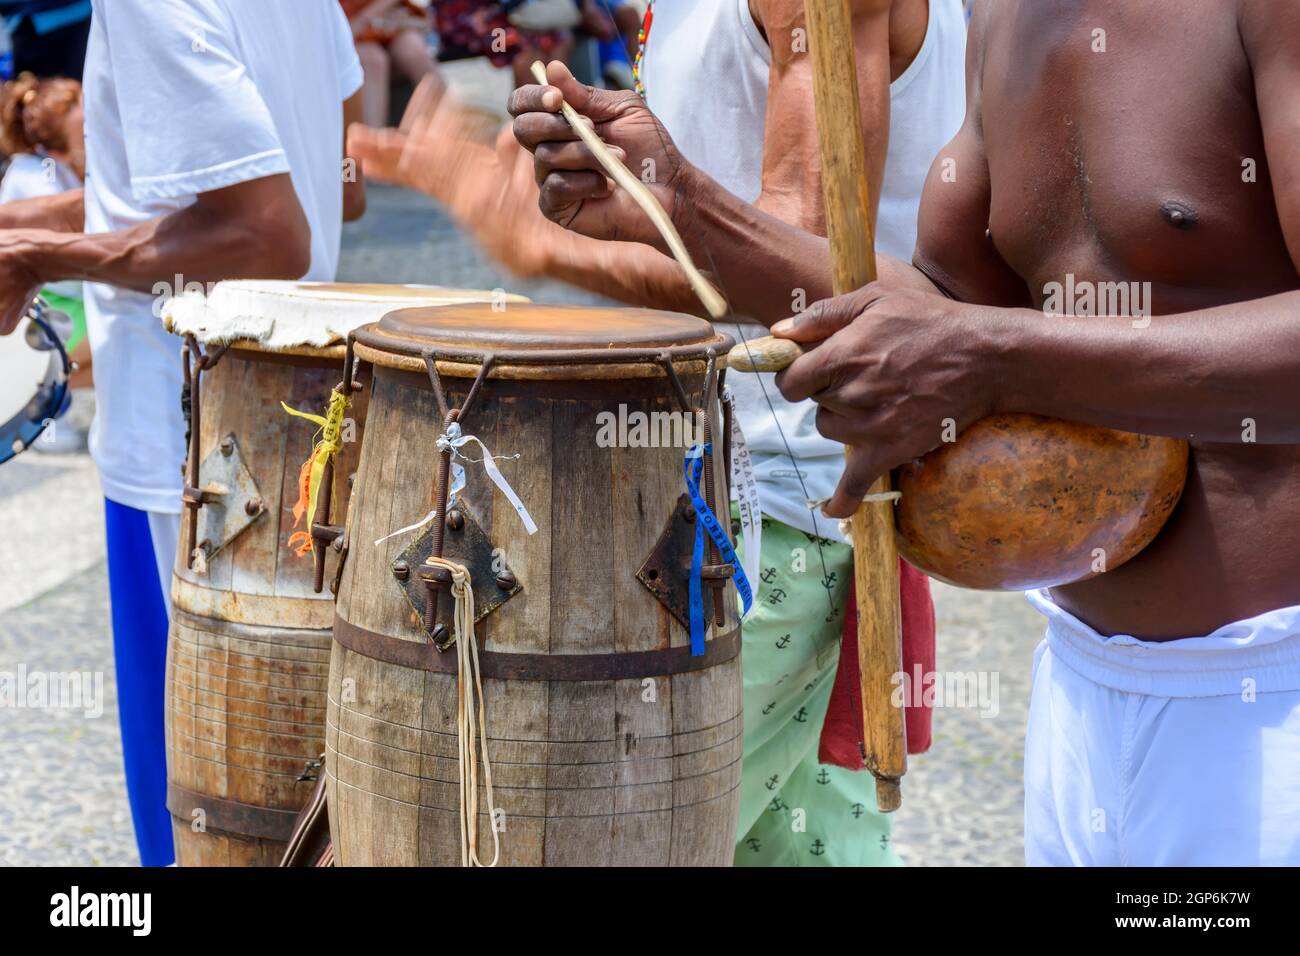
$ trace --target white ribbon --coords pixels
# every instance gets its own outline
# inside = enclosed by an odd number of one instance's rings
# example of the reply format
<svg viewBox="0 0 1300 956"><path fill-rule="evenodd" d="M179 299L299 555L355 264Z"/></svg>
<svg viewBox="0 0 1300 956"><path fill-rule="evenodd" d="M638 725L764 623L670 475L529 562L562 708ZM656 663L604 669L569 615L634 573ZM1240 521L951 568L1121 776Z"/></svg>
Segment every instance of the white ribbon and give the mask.
<svg viewBox="0 0 1300 956"><path fill-rule="evenodd" d="M863 503L896 502L902 498L901 492L896 491L868 494L863 499ZM838 523L839 532L844 539L852 541L852 519L841 519ZM824 507L831 500L827 498L817 502L810 502L810 506L816 509Z"/></svg>
<svg viewBox="0 0 1300 956"><path fill-rule="evenodd" d="M736 411L734 395L729 387L724 387L722 401L731 407L731 476L732 496L736 500L741 524L744 551L742 562L745 573L753 588L757 588L761 569L761 545L762 533L761 504L751 456L740 425L740 418Z"/></svg>
<svg viewBox="0 0 1300 956"><path fill-rule="evenodd" d="M450 510L459 493L466 487L465 468L454 459L459 458L467 462L483 464L485 471L494 484L510 501L529 535L535 534L538 528L523 503L495 464L495 458L476 436L463 436L459 424L453 422L445 433L437 439L436 446L440 450L449 450L453 456L451 467L452 483L448 493L447 506ZM418 530L428 524L438 516L438 510L434 509L418 522L395 531L377 540L376 546L394 537ZM484 453L484 459L470 459L461 454L460 450L466 443L476 443ZM518 460L517 454L513 456L500 456Z"/></svg>
<svg viewBox="0 0 1300 956"><path fill-rule="evenodd" d="M866 494L862 499L862 503L871 503L896 502L902 498L901 491L894 490L887 492ZM819 510L823 508L833 499L829 497L806 501L810 510Z"/></svg>
<svg viewBox="0 0 1300 956"><path fill-rule="evenodd" d="M418 530L432 521L437 515L437 509L434 509L418 522L395 531L375 541L373 545L378 546L393 538L406 533Z"/></svg>
<svg viewBox="0 0 1300 956"><path fill-rule="evenodd" d="M496 459L480 439L472 435L462 435L459 423L452 422L444 435L437 440L437 447L441 450L450 450L454 456L472 463L481 463L488 477L509 501L520 518L528 534L532 535L538 532L538 528L522 501L510 485L495 463ZM480 459L470 459L461 454L460 449L468 443L474 443L482 450L484 458ZM498 456L516 460L521 456L517 454L512 456ZM463 488L463 469L461 469L461 485Z"/></svg>

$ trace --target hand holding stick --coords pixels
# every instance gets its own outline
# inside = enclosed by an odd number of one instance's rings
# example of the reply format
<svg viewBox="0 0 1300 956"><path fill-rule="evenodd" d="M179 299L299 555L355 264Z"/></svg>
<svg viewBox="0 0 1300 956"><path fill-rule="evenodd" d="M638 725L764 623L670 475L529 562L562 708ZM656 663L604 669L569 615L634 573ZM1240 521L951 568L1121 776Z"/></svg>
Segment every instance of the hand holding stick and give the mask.
<svg viewBox="0 0 1300 956"><path fill-rule="evenodd" d="M699 271L669 216L649 189L618 160L584 118L566 102L561 102L561 112L577 134L616 184L627 191L652 221L668 246L673 256L682 267L692 288L712 318L718 320L724 318L729 311L726 301ZM545 67L539 60L532 64L531 72L540 85L550 86Z"/></svg>

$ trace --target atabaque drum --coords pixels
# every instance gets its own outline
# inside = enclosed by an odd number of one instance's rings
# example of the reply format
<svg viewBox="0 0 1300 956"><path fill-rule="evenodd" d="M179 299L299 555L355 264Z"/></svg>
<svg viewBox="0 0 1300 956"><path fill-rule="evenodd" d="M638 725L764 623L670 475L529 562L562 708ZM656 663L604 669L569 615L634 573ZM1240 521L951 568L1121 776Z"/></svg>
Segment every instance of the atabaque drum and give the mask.
<svg viewBox="0 0 1300 956"><path fill-rule="evenodd" d="M317 427L287 414L282 405L319 414L342 377L345 336L397 306L492 300L494 293L407 286L336 285L282 282L228 282L174 298L163 310L166 326L185 340L190 453L185 475L186 499L172 591L173 608L167 666L166 721L169 808L173 816L177 861L182 865L276 865L298 812L310 797L324 747L324 720L334 577L341 538L327 534L346 512L346 477L355 471L367 392L357 392L348 411L336 468L340 478L336 505L315 515L325 534L303 555L286 541L306 523L294 513L302 467L314 451Z"/></svg>
<svg viewBox="0 0 1300 956"><path fill-rule="evenodd" d="M713 360L732 344L702 319L652 311L518 305L496 314L487 305L398 311L356 333L356 358L374 372L369 417L347 530L351 545L338 594L326 730L325 767L336 865L461 865L467 841L477 839L479 863L491 865L496 840L502 865L728 865L732 858L737 820L743 732L736 571L726 511L725 443L726 421L719 418L720 373ZM473 613L451 592L440 558L461 566ZM480 732L461 733L464 700L474 709L481 680ZM461 680L457 670L468 655L477 661L479 680ZM474 775L479 783L478 809L464 798ZM477 760L463 748L482 742Z"/></svg>

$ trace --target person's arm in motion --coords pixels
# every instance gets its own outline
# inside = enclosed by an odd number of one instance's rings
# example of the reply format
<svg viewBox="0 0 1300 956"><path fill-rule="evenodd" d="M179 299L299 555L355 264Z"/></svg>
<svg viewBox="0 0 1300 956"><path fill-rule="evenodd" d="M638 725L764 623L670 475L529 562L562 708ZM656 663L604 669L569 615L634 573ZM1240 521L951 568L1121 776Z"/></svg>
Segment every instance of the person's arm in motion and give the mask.
<svg viewBox="0 0 1300 956"><path fill-rule="evenodd" d="M235 278L298 279L310 269L311 231L288 174L278 174L202 194L192 206L122 231L90 235L79 232L20 228L0 231L0 335L11 332L37 290L48 282L71 279L105 283L149 293L158 282L172 282L177 274L189 281L207 282Z"/></svg>
<svg viewBox="0 0 1300 956"><path fill-rule="evenodd" d="M463 140L439 110L448 107L417 94L400 131L352 130L353 148L377 173L426 192L447 203L458 219L468 224L491 255L523 276L545 275L628 303L705 314L679 266L661 250L636 242L619 242L617 231L593 238L559 230L536 213L538 197L531 163L519 155L516 143L498 145L495 169L485 165L486 151L474 162L447 153ZM810 57L792 42L794 31L804 25L803 0L751 0L754 14L773 39L760 209L807 231L824 231L824 206L821 194ZM853 0L855 38L859 52L863 129L883 131L868 138L869 161L875 194L883 177L889 119L889 10L894 0ZM696 264L707 272L715 262L720 266L716 277L738 311L769 321L785 316L794 289L806 283L787 281L779 296L748 294L753 282L747 271L732 270L729 251L707 240L685 210L681 229L695 245ZM575 103L601 99L602 92L572 83L569 96ZM630 232L649 225L642 212L634 208ZM567 70L552 65L556 75L571 80ZM623 98L640 105L640 98L626 93Z"/></svg>
<svg viewBox="0 0 1300 956"><path fill-rule="evenodd" d="M364 217L367 207L367 199L364 169L359 159L352 155L348 147L348 131L353 125L361 123L363 107L363 92L359 90L343 103L344 140L343 171L343 222L354 222Z"/></svg>

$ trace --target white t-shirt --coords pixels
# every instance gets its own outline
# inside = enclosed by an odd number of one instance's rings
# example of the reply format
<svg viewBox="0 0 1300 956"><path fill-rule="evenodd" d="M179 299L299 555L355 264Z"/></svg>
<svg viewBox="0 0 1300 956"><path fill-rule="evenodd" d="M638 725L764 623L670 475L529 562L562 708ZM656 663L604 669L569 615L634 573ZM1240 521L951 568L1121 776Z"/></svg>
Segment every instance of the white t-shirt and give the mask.
<svg viewBox="0 0 1300 956"><path fill-rule="evenodd" d="M70 166L54 158L36 153L24 153L13 156L0 184L0 204L35 198L54 196L70 190L78 189L82 185L76 174Z"/></svg>
<svg viewBox="0 0 1300 956"><path fill-rule="evenodd" d="M760 194L771 50L751 16L748 0L658 0L641 70L649 106L661 120L684 156L739 198L753 203ZM960 0L930 0L928 32L914 61L890 87L890 130L875 239L879 251L910 262L914 251L920 195L931 164L962 123L965 111L964 70L966 31ZM843 446L822 437L815 427L816 407L812 401L791 404L782 398L771 375L732 374L727 379L736 399L736 411L752 456L763 513L807 533L838 538L837 525L806 504L831 496L844 469ZM739 340L767 334L761 327L724 325L719 327Z"/></svg>
<svg viewBox="0 0 1300 956"><path fill-rule="evenodd" d="M337 268L342 220L343 102L361 87L362 75L348 24L337 0L95 0L84 79L87 150L86 232L119 231L192 205L198 194L273 175L289 173L311 229L313 258L306 279L333 280ZM170 286L155 296L88 282L86 289L88 335L93 353L98 410L89 441L108 499L143 510L176 514L180 510L181 468L185 456L181 390L180 342L164 330L158 316L162 301L183 290Z"/></svg>
<svg viewBox="0 0 1300 956"><path fill-rule="evenodd" d="M0 184L0 204L58 195L65 192L81 188L82 184L75 171L67 164L42 153L24 153L13 156ZM59 295L75 299L83 298L82 282L77 281L49 282L45 288Z"/></svg>

